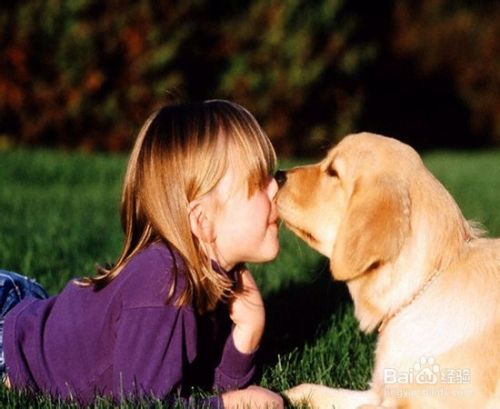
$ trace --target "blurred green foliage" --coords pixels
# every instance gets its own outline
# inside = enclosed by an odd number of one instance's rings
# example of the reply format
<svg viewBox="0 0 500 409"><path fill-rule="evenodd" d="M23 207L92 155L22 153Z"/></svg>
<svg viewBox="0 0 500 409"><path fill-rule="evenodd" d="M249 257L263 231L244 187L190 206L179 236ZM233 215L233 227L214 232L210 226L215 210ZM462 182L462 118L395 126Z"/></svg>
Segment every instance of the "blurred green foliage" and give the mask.
<svg viewBox="0 0 500 409"><path fill-rule="evenodd" d="M452 144L470 145L500 143L499 78L499 5L493 1L469 2L464 1L426 0L416 3L409 0L371 2L339 0L225 1L192 0L174 1L22 0L4 2L0 9L0 147L18 143L106 150L121 150L129 147L140 125L151 111L178 93L185 99L229 98L242 104L255 114L282 155L305 155L317 153L348 132L364 129L389 134L418 145L421 136L428 146Z"/></svg>

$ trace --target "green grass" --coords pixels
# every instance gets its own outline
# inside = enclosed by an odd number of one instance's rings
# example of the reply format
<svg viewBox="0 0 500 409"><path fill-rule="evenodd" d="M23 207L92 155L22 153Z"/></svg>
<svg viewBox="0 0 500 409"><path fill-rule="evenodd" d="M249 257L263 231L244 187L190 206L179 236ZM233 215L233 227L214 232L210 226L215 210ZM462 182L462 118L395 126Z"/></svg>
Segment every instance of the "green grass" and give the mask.
<svg viewBox="0 0 500 409"><path fill-rule="evenodd" d="M16 271L38 279L52 295L59 291L71 277L94 274L95 263L112 262L119 252L122 240L119 218L120 189L127 158L123 156L90 155L42 150L0 151L0 268ZM348 388L366 388L373 363L373 348L377 337L360 334L353 316L351 301L344 285L331 281L327 260L311 250L288 231L282 229L280 238L282 249L276 261L264 265L252 266L266 301L268 320L267 331L262 344L262 385L277 390L282 390L301 382L313 382ZM424 159L430 168L452 193L467 217L481 222L493 236L500 236L500 214L497 210L500 202L500 150L487 152L436 152L425 155ZM73 406L39 397L35 399L0 387L0 408L68 408ZM96 403L97 408L112 407L107 401ZM152 407L162 407L158 402Z"/></svg>

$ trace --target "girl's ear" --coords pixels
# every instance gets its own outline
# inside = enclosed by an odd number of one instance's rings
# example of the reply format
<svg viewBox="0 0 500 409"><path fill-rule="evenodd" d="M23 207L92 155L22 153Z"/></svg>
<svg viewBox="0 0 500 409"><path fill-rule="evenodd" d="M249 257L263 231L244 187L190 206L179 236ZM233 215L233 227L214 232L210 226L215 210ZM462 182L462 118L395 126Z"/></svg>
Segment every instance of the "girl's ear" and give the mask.
<svg viewBox="0 0 500 409"><path fill-rule="evenodd" d="M213 224L209 217L207 217L208 211L207 203L201 200L195 200L190 202L188 206L188 213L191 231L199 240L205 243L210 243L214 242L216 237L214 225Z"/></svg>

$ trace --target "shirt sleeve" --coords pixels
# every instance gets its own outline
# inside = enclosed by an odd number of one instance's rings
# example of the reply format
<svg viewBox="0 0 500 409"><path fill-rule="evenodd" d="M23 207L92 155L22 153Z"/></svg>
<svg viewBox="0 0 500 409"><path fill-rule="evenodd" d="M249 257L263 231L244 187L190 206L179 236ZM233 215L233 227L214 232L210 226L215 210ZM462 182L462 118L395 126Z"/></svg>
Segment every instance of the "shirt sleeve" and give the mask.
<svg viewBox="0 0 500 409"><path fill-rule="evenodd" d="M233 335L231 332L225 344L220 364L215 370L214 389L218 391L225 391L239 389L243 388L249 385L252 380L255 373L255 359L257 351L247 354L239 351L234 344Z"/></svg>
<svg viewBox="0 0 500 409"><path fill-rule="evenodd" d="M180 397L178 391L184 376L184 366L186 362L192 362L196 354L196 332L193 331L195 318L192 310L166 305L167 306L139 307L124 309L118 322L113 361L113 395L117 400L129 397L138 398L152 396L166 401L172 404L180 403L182 407L223 408L221 396L211 396L206 398Z"/></svg>

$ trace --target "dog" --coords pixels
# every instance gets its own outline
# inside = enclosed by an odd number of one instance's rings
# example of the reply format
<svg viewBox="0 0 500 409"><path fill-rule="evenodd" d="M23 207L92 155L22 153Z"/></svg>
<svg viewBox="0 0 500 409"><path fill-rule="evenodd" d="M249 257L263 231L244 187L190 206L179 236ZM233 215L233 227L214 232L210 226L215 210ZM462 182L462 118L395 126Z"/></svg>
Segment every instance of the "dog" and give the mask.
<svg viewBox="0 0 500 409"><path fill-rule="evenodd" d="M334 279L346 282L354 304L354 312L361 330L366 332L379 331L375 353L375 365L368 391L356 391L329 388L323 385L302 384L283 392L294 403L304 402L315 408L343 409L360 408L410 409L431 408L500 408L500 239L486 238L478 227L465 219L451 195L424 165L418 153L409 146L395 139L368 133L348 135L318 163L278 172L275 176L280 187L276 199L279 214L286 226L316 250L330 259L330 268Z"/></svg>

